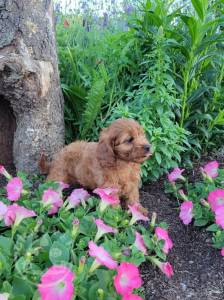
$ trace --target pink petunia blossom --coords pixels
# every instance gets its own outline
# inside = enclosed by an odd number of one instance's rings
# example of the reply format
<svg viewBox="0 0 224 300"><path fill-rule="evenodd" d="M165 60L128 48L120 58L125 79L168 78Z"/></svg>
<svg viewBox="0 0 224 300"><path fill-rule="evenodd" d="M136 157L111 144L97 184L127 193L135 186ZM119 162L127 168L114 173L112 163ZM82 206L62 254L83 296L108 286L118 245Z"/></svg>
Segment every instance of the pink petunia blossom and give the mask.
<svg viewBox="0 0 224 300"><path fill-rule="evenodd" d="M109 269L116 269L117 267L117 263L110 255L102 246L97 246L93 241L89 241L88 245L89 247L89 255L96 258L91 268L90 272L97 268L97 267L101 265L105 266Z"/></svg>
<svg viewBox="0 0 224 300"><path fill-rule="evenodd" d="M205 167L201 169L203 174L205 174L203 175L210 179L214 178L218 176L218 171L219 163L217 161L213 161L208 163L204 166Z"/></svg>
<svg viewBox="0 0 224 300"><path fill-rule="evenodd" d="M131 294L134 288L138 288L142 286L142 282L138 268L134 264L127 262L122 262L117 269L117 274L114 278L114 285L116 290L118 294L123 295Z"/></svg>
<svg viewBox="0 0 224 300"><path fill-rule="evenodd" d="M172 249L173 245L173 243L168 234L167 230L164 230L166 229L160 227L156 227L155 231L156 237L157 235L158 240L164 240L163 252L166 254L168 254L169 250Z"/></svg>
<svg viewBox="0 0 224 300"><path fill-rule="evenodd" d="M50 210L48 211L48 215L50 215L55 214L58 210L63 204L63 201L58 193L51 188L49 188L43 192L42 200L43 204L44 207L49 206L50 206Z"/></svg>
<svg viewBox="0 0 224 300"><path fill-rule="evenodd" d="M59 181L57 182L61 191L62 190L69 188L69 184L63 182L63 181Z"/></svg>
<svg viewBox="0 0 224 300"><path fill-rule="evenodd" d="M17 177L13 177L15 178L10 179L6 187L7 193L7 198L11 201L16 201L20 198L23 188L23 184L21 178Z"/></svg>
<svg viewBox="0 0 224 300"><path fill-rule="evenodd" d="M74 275L70 270L68 267L61 265L57 266L57 265L50 267L45 274L43 274L41 278L41 282L38 286L38 290L41 296L41 300L70 300L73 298L74 292L74 288L73 281L75 276Z"/></svg>
<svg viewBox="0 0 224 300"><path fill-rule="evenodd" d="M110 206L115 206L119 204L120 202L117 196L118 189L108 188L103 188L105 189L99 188L97 188L92 192L100 196L101 201L100 204L100 211L103 212L106 208L107 206L112 205Z"/></svg>
<svg viewBox="0 0 224 300"><path fill-rule="evenodd" d="M224 190L222 189L217 189L215 190L210 192L208 196L208 201L212 210L215 212L217 208L224 207Z"/></svg>
<svg viewBox="0 0 224 300"><path fill-rule="evenodd" d="M183 223L186 225L190 224L192 220L193 216L193 202L191 201L186 201L182 203L180 208L180 212L179 216Z"/></svg>
<svg viewBox="0 0 224 300"><path fill-rule="evenodd" d="M172 172L168 174L168 181L172 183L173 181L174 183L177 179L181 179L184 180L186 179L182 176L182 172L183 173L185 169L181 169L177 167L175 168L174 168Z"/></svg>
<svg viewBox="0 0 224 300"><path fill-rule="evenodd" d="M0 200L0 221L3 219L7 211L7 205L6 205L2 202Z"/></svg>
<svg viewBox="0 0 224 300"><path fill-rule="evenodd" d="M134 246L145 255L147 254L147 249L144 242L142 235L138 232L136 230L135 235L135 239Z"/></svg>
<svg viewBox="0 0 224 300"><path fill-rule="evenodd" d="M134 294L126 294L128 295L124 295L122 298L122 300L142 300L144 299L139 296Z"/></svg>
<svg viewBox="0 0 224 300"><path fill-rule="evenodd" d="M171 278L174 274L172 265L168 262L164 262L166 263L161 263L161 265L160 270L169 278Z"/></svg>
<svg viewBox="0 0 224 300"><path fill-rule="evenodd" d="M6 170L4 166L2 165L0 165L0 174L4 175L6 178L6 179L10 180L12 177Z"/></svg>
<svg viewBox="0 0 224 300"><path fill-rule="evenodd" d="M66 208L67 210L75 207L80 204L80 202L84 203L90 196L90 195L87 191L82 188L78 189L75 189L67 199L68 201L68 206Z"/></svg>
<svg viewBox="0 0 224 300"><path fill-rule="evenodd" d="M224 228L224 206L222 207L220 207L215 210L215 220L216 224L220 226L223 230Z"/></svg>
<svg viewBox="0 0 224 300"><path fill-rule="evenodd" d="M4 221L6 226L9 226L13 224L16 226L18 226L23 219L36 216L36 213L32 210L26 209L25 207L17 205L18 204L12 204L14 205L10 205L7 207L7 211L4 216Z"/></svg>
<svg viewBox="0 0 224 300"><path fill-rule="evenodd" d="M173 275L174 274L172 265L168 262L163 262L159 261L159 259L154 256L149 256L148 259L154 264L169 278L171 278Z"/></svg>
<svg viewBox="0 0 224 300"><path fill-rule="evenodd" d="M9 294L7 293L3 293L1 294L0 295L0 300L8 300L9 296Z"/></svg>
<svg viewBox="0 0 224 300"><path fill-rule="evenodd" d="M224 256L224 246L221 250L221 255Z"/></svg>
<svg viewBox="0 0 224 300"><path fill-rule="evenodd" d="M132 219L131 219L129 224L132 225L136 222L140 220L144 221L148 221L149 219L149 218L143 215L140 210L140 205L136 203L133 205L128 205L128 207L132 215Z"/></svg>
<svg viewBox="0 0 224 300"><path fill-rule="evenodd" d="M69 184L62 182L64 181L59 181L55 183L59 184L58 185L57 189L56 190L59 194L61 198L63 196L62 191L65 189L69 188Z"/></svg>
<svg viewBox="0 0 224 300"><path fill-rule="evenodd" d="M117 229L113 228L114 227L109 226L106 224L100 219L94 219L95 225L96 223L97 229L98 229L95 237L94 242L98 241L104 234L109 233L117 233Z"/></svg>

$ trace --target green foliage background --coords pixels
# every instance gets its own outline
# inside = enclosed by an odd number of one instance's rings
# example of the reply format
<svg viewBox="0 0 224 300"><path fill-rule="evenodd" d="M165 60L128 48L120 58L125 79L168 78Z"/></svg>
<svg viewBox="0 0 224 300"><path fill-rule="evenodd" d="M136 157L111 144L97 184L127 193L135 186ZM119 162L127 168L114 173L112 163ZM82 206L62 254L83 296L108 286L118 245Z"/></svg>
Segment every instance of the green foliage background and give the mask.
<svg viewBox="0 0 224 300"><path fill-rule="evenodd" d="M61 16L61 20L57 26L57 38L61 78L65 99L66 143L76 139L96 140L101 129L115 119L121 117L128 117L136 119L143 125L153 147L154 155L142 168L144 180L154 179L180 162L182 157L188 164L194 156L199 157L203 153L222 146L224 139L224 91L223 84L224 68L223 41L224 5L223 1L191 0L189 8L175 6L174 1L155 0L151 1L137 1L134 11L129 15L124 14L111 17L106 27L95 23L91 15L79 17L73 13ZM69 21L69 27L64 27L63 22L65 18ZM83 25L83 20L88 20L88 27ZM124 26L126 21L129 26Z"/></svg>

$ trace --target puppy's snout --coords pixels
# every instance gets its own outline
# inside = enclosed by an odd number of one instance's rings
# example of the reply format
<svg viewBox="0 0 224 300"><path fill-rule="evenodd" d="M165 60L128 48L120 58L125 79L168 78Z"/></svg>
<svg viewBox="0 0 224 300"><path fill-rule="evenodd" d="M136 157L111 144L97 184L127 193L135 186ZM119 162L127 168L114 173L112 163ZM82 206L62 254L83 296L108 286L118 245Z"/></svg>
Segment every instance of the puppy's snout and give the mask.
<svg viewBox="0 0 224 300"><path fill-rule="evenodd" d="M146 153L150 152L150 145L149 144L145 144L143 147Z"/></svg>

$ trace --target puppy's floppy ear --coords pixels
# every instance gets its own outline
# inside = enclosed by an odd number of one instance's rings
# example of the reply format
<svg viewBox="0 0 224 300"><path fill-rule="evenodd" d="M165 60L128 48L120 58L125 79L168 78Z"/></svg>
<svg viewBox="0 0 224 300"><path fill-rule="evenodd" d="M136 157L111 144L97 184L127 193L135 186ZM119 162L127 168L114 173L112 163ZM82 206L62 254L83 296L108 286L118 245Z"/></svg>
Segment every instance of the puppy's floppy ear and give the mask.
<svg viewBox="0 0 224 300"><path fill-rule="evenodd" d="M108 129L104 129L101 134L100 137L97 148L97 152L96 154L97 158L100 162L100 164L104 167L111 167L115 165L116 160L113 148L114 140L113 136L110 135L108 131Z"/></svg>

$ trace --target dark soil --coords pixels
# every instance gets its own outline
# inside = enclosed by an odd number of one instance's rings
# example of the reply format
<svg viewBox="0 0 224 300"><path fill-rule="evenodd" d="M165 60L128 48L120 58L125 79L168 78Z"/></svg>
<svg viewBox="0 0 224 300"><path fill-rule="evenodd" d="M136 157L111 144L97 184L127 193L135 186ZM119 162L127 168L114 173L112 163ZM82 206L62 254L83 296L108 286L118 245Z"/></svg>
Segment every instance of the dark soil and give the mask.
<svg viewBox="0 0 224 300"><path fill-rule="evenodd" d="M181 223L178 216L178 205L176 200L169 197L164 191L163 181L144 186L141 192L141 201L144 206L148 208L150 214L155 211L158 216L158 222L165 221L169 226L169 233L175 245L168 255L168 261L174 266L174 275L171 279L167 279L163 273L157 268L152 267L150 263L145 263L141 270L145 288L146 300L176 300L178 299L183 300L187 299L196 300L224 300L224 260L219 251L211 247L211 234L207 232L203 229L194 227L190 225L186 226Z"/></svg>

